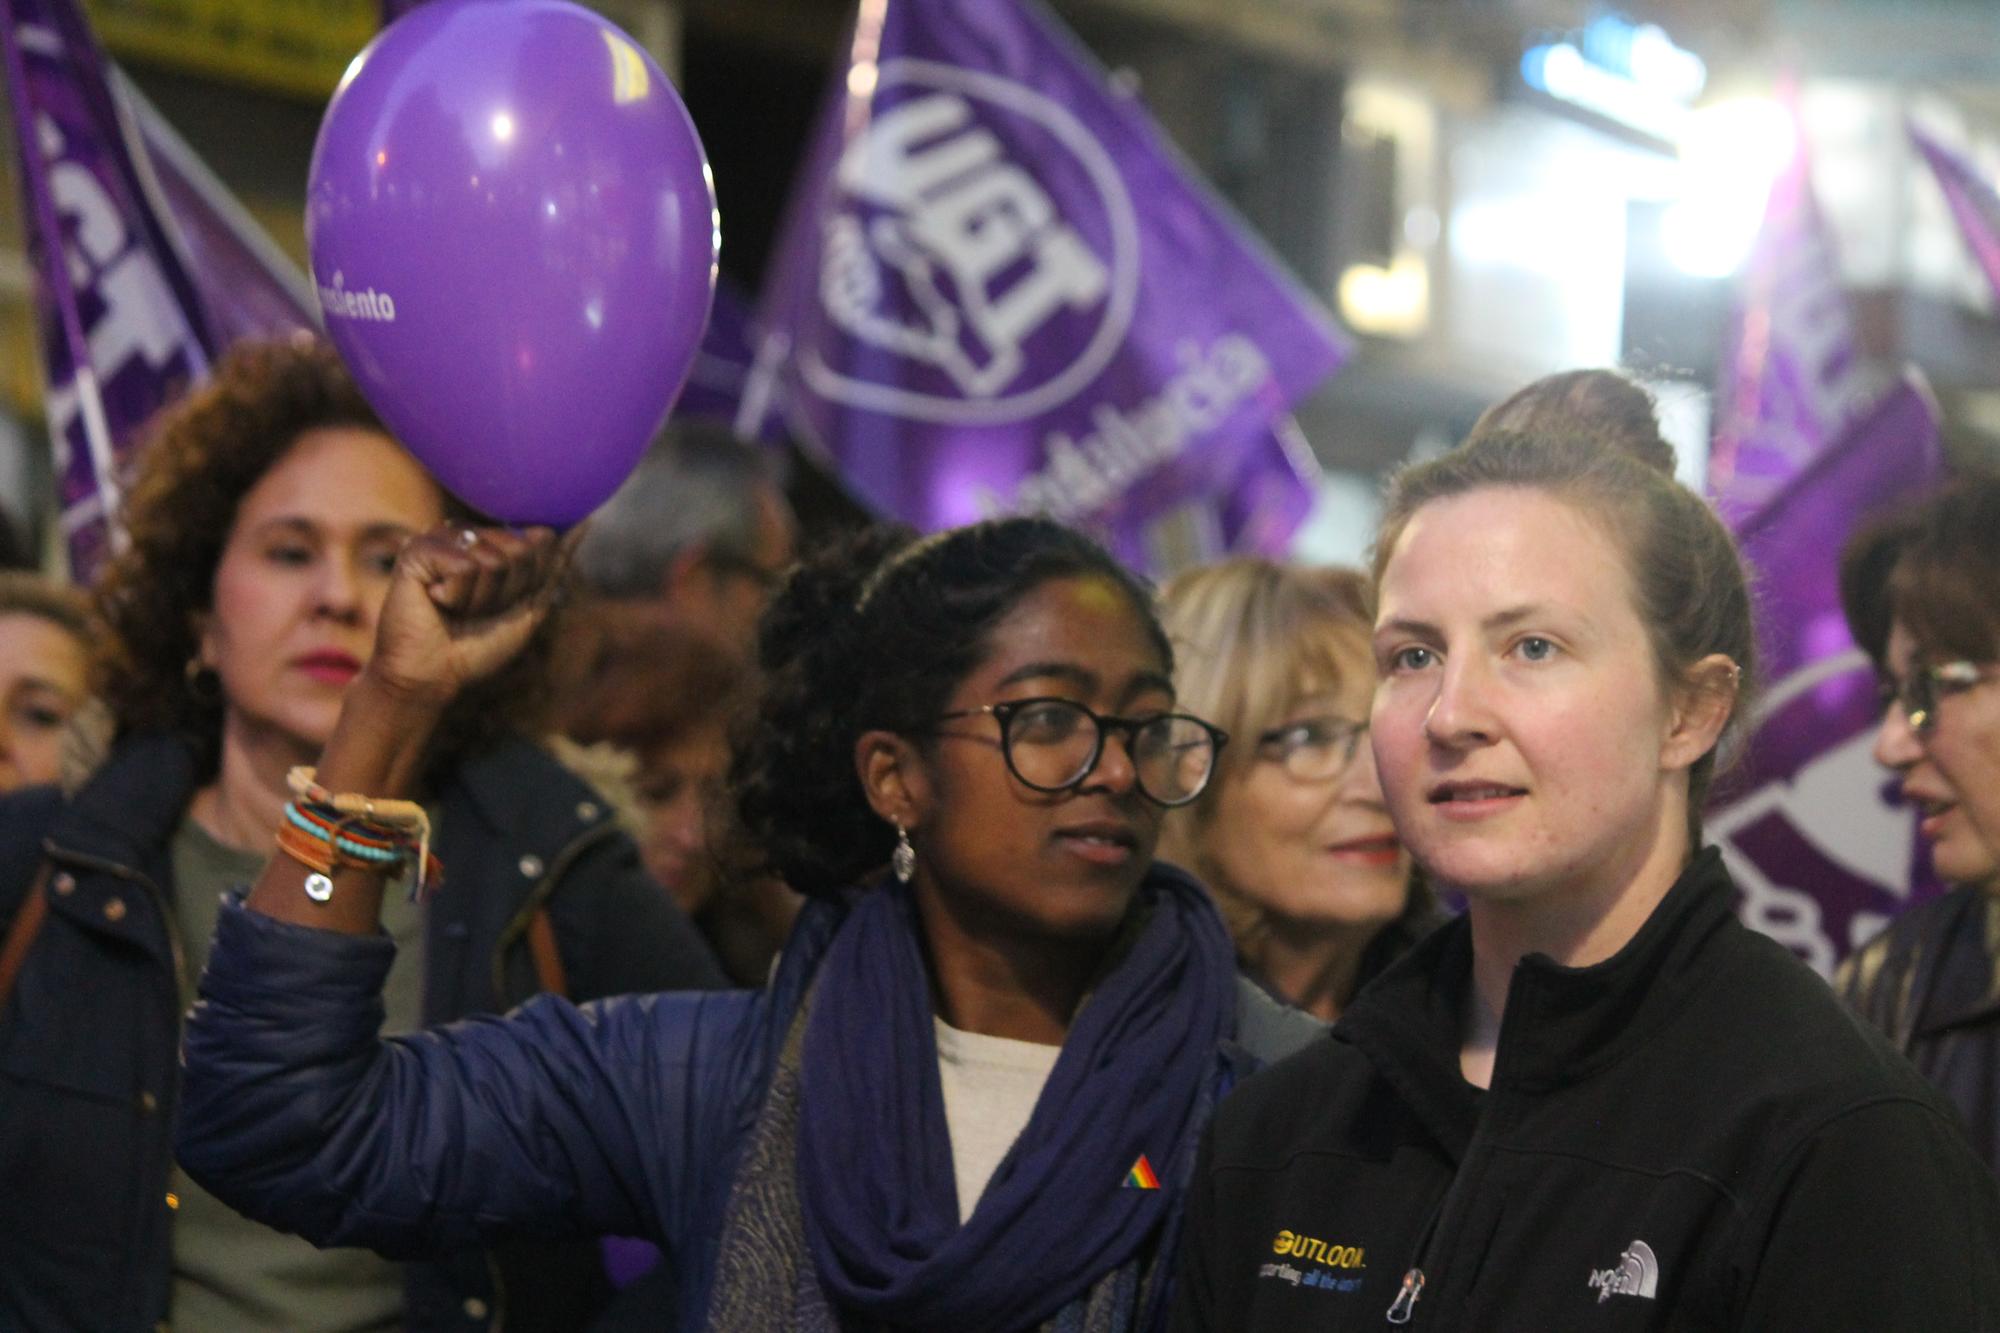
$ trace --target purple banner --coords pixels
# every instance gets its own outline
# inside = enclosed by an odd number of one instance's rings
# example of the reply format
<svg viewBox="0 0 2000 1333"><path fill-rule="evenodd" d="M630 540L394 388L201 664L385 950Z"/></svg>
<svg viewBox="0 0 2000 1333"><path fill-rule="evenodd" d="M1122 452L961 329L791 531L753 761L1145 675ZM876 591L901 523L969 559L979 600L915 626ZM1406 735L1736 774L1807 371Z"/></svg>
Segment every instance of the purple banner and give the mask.
<svg viewBox="0 0 2000 1333"><path fill-rule="evenodd" d="M1931 167L1970 250L1996 295L2000 297L2000 195L1991 179L1977 172L1968 161L1912 124L1907 129L1913 143Z"/></svg>
<svg viewBox="0 0 2000 1333"><path fill-rule="evenodd" d="M212 347L186 275L143 191L95 42L72 0L6 0L6 30L1 36L16 134L46 384L45 407L55 454L64 529L74 578L87 581L104 554L119 496L119 469L145 420L207 368Z"/></svg>
<svg viewBox="0 0 2000 1333"><path fill-rule="evenodd" d="M756 412L754 421L745 418L744 399L752 368L751 311L749 301L735 284L723 278L718 283L702 339L686 383L672 411L671 419L701 418L734 424L749 438L775 442L782 432L780 423L773 413Z"/></svg>
<svg viewBox="0 0 2000 1333"><path fill-rule="evenodd" d="M1347 340L1179 159L1136 101L1109 88L1103 71L1045 11L1013 0L866 0L789 209L758 321L757 366L746 414L776 403L801 441L824 452L855 492L881 510L933 530L999 512L1040 511L1096 529L1130 562L1154 569L1226 545L1279 548L1309 503L1310 457L1283 424L1290 407L1347 359Z"/></svg>
<svg viewBox="0 0 2000 1333"><path fill-rule="evenodd" d="M169 240L175 245L200 298L207 323L220 347L245 337L271 336L318 329L317 303L302 272L131 82L113 67L114 86L137 129L144 151L134 155L135 166L148 175L155 199L164 205Z"/></svg>
<svg viewBox="0 0 2000 1333"><path fill-rule="evenodd" d="M72 574L79 582L89 580L112 540L123 466L150 416L205 372L220 342L241 331L261 283L246 270L219 268L196 283L171 227L208 216L214 202L180 160L154 179L89 27L73 0L7 0L0 41L15 129L46 389L45 400ZM231 223L218 215L212 227L188 227L194 257L220 265L231 248L218 240ZM221 321L212 321L202 302L203 291L228 292ZM294 327L301 312L294 303L281 327ZM174 201L171 224L160 196Z"/></svg>
<svg viewBox="0 0 2000 1333"><path fill-rule="evenodd" d="M1709 489L1725 519L1738 530L1864 414L1885 388L1863 362L1832 241L1811 189L1809 158L1801 141L1789 165L1772 186L1761 232L1749 260L1727 342L1717 401L1717 421L1709 468Z"/></svg>
<svg viewBox="0 0 2000 1333"><path fill-rule="evenodd" d="M1870 662L1848 635L1838 593L1838 556L1848 536L1866 521L1938 485L1944 474L1935 409L1914 376L1896 387L1738 533L1758 593L1765 687L1746 752L1707 821L1709 837L1722 847L1743 892L1742 917L1825 972L1899 910L1936 891L1908 808L1895 803L1891 781L1869 754L1878 717Z"/></svg>

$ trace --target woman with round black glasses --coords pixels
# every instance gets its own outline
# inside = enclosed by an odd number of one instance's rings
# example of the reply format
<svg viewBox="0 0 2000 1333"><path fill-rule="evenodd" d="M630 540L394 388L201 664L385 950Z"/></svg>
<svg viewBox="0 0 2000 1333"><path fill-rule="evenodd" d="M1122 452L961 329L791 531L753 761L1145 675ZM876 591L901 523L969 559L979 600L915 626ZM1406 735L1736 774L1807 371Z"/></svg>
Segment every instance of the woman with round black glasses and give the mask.
<svg viewBox="0 0 2000 1333"><path fill-rule="evenodd" d="M182 1159L192 1173L246 1212L324 1242L407 1252L461 1237L523 1231L644 1234L661 1244L679 1282L682 1328L1157 1329L1194 1146L1216 1100L1249 1065L1308 1041L1317 1026L1238 981L1226 930L1197 884L1152 862L1164 809L1199 797L1226 737L1175 708L1172 654L1144 589L1096 545L1051 521L1011 518L927 538L878 533L797 572L765 618L759 646L768 688L733 769L744 832L809 902L764 992L639 998L580 1009L544 999L502 1020L384 1041L375 1036L376 995L392 949L375 928L383 875L365 859L321 873L277 856L242 906L225 908L189 1039ZM533 621L547 539L491 533L468 545L426 537L403 555L369 672L355 684L316 778L320 791L393 799L441 703L507 658Z"/></svg>
<svg viewBox="0 0 2000 1333"><path fill-rule="evenodd" d="M1182 701L1243 739L1223 755L1212 783L1186 811L1167 820L1161 855L1194 871L1213 894L1234 938L1241 967L1284 1001L1328 1022L1337 1019L1361 987L1436 924L1434 902L1391 823L1366 735L1375 681L1367 580L1358 570L1285 566L1247 556L1188 571L1174 578L1163 594L1164 620L1175 645Z"/></svg>

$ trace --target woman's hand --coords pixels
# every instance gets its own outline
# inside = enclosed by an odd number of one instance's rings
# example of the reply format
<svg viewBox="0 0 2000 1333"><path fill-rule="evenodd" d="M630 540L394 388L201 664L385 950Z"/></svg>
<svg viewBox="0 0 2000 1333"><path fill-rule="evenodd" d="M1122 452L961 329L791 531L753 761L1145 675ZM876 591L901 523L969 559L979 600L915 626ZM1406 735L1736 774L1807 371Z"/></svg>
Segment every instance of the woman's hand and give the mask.
<svg viewBox="0 0 2000 1333"><path fill-rule="evenodd" d="M318 763L318 782L334 791L397 799L413 794L430 738L445 709L464 687L500 669L522 649L549 609L573 543L544 528L521 531L443 527L411 542L400 554L378 622L374 656L343 697L341 712ZM309 897L302 889L305 871L282 852L270 861L248 898L250 908L281 920L358 934L376 930L383 879L379 868L350 862L332 871L332 894Z"/></svg>
<svg viewBox="0 0 2000 1333"><path fill-rule="evenodd" d="M440 710L468 685L498 671L522 649L550 607L574 540L559 540L550 529L470 528L446 525L412 541L401 551L378 623L375 650L367 670L380 686Z"/></svg>

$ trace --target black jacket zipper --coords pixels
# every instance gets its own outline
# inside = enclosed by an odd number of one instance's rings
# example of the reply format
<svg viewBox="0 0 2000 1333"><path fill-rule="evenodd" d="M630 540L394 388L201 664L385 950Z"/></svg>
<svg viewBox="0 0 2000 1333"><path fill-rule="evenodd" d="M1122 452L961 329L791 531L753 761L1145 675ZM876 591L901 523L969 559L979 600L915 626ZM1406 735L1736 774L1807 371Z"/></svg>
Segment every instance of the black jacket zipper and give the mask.
<svg viewBox="0 0 2000 1333"><path fill-rule="evenodd" d="M1462 1219L1453 1211L1468 1191L1467 1181L1481 1155L1493 1111L1490 1087L1475 1124L1475 1128L1450 1182L1432 1209L1422 1229L1410 1264L1403 1277L1396 1296L1386 1313L1387 1322L1398 1325L1411 1324L1416 1306L1430 1280L1426 1268L1448 1216L1452 1218L1454 1230L1462 1229Z"/></svg>
<svg viewBox="0 0 2000 1333"><path fill-rule="evenodd" d="M1386 1312L1387 1323L1402 1325L1409 1323L1427 1280L1423 1268L1446 1205L1456 1190L1462 1170L1454 1178L1432 1209L1421 1232L1412 1257L1411 1265L1404 1274L1397 1296Z"/></svg>

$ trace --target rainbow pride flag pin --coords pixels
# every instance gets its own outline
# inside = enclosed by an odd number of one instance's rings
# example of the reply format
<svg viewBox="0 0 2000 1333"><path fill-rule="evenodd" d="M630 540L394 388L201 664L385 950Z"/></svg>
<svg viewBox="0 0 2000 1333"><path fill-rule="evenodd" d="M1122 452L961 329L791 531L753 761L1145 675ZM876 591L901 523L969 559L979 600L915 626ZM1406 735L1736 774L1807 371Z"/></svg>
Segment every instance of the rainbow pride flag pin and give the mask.
<svg viewBox="0 0 2000 1333"><path fill-rule="evenodd" d="M1123 1183L1123 1189L1159 1190L1160 1182L1146 1155L1142 1153L1135 1161Z"/></svg>

